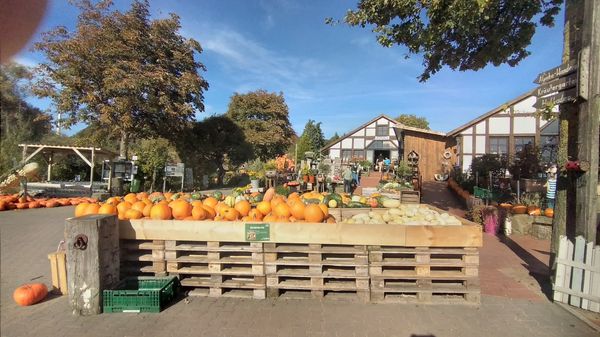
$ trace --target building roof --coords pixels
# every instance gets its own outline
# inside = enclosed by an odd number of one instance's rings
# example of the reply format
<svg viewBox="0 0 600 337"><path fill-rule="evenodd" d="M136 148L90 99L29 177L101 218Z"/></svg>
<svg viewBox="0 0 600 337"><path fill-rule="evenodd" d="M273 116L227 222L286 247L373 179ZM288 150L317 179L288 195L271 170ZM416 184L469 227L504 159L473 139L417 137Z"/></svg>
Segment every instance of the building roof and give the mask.
<svg viewBox="0 0 600 337"><path fill-rule="evenodd" d="M462 131L467 128L472 126L489 117L499 112L504 110L508 107L531 96L534 96L535 89L534 89L519 96L493 109L488 112L453 130L448 132L446 136L454 136Z"/></svg>
<svg viewBox="0 0 600 337"><path fill-rule="evenodd" d="M441 136L446 136L446 133L431 130L427 129L418 128L404 125L405 124L397 123L399 125L395 127L395 129L400 130L405 130L417 132L424 133Z"/></svg>
<svg viewBox="0 0 600 337"><path fill-rule="evenodd" d="M77 150L82 151L90 151L94 150L94 156L116 157L118 154L108 150L97 147L91 147L69 146L58 145L40 144L19 144L20 147L26 148L26 153L29 154L36 151L44 153L52 152L67 153L72 153L71 151Z"/></svg>
<svg viewBox="0 0 600 337"><path fill-rule="evenodd" d="M364 128L374 122L381 118L383 118L387 119L395 124L399 124L398 122L388 116L384 114L381 114L349 132L346 133L341 136L337 139L330 142L324 146L322 147L320 151L322 151L326 149L348 137L355 133L361 129Z"/></svg>

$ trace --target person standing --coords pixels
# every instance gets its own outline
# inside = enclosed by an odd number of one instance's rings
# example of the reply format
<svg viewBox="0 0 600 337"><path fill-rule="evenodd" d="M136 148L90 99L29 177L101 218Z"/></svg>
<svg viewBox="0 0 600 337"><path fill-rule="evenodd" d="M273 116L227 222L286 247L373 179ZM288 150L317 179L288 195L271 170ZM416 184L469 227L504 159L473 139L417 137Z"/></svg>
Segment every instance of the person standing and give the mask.
<svg viewBox="0 0 600 337"><path fill-rule="evenodd" d="M350 167L351 166L347 165L344 170L342 174L342 176L344 183L344 192L347 193L351 193L352 176L352 172Z"/></svg>
<svg viewBox="0 0 600 337"><path fill-rule="evenodd" d="M383 165L383 161L384 159L382 154L380 153L377 158L376 161L376 169L381 172L382 170Z"/></svg>
<svg viewBox="0 0 600 337"><path fill-rule="evenodd" d="M352 184L353 186L357 186L358 184L357 167L358 166L357 163L352 163L351 169L352 173Z"/></svg>
<svg viewBox="0 0 600 337"><path fill-rule="evenodd" d="M552 165L547 171L548 175L548 179L546 183L547 192L546 194L546 198L547 208L549 208L554 209L555 203L556 188L557 178L557 169L556 165Z"/></svg>
<svg viewBox="0 0 600 337"><path fill-rule="evenodd" d="M357 170L356 168L357 175L356 173L357 180L356 182L357 186L360 186L361 175L362 171L362 165L358 164L357 165Z"/></svg>

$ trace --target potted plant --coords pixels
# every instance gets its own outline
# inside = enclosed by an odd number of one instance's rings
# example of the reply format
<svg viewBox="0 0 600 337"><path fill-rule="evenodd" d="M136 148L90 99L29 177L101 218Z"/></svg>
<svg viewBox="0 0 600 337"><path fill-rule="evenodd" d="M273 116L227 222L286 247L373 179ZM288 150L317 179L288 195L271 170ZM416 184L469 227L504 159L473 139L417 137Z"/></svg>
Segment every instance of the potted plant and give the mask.
<svg viewBox="0 0 600 337"><path fill-rule="evenodd" d="M309 175L310 169L306 166L301 169L301 173L303 181L303 182L307 183L309 180Z"/></svg>
<svg viewBox="0 0 600 337"><path fill-rule="evenodd" d="M541 201L541 197L539 193L531 192L527 193L524 193L523 198L522 196L522 201L527 207L527 213L531 215L541 215L541 207L540 209Z"/></svg>
<svg viewBox="0 0 600 337"><path fill-rule="evenodd" d="M322 162L318 164L318 171L320 175L319 181L321 182L329 175L331 170L330 165L329 165Z"/></svg>
<svg viewBox="0 0 600 337"><path fill-rule="evenodd" d="M309 183L314 184L315 182L315 176L316 176L318 172L317 170L309 169L308 175L309 181Z"/></svg>
<svg viewBox="0 0 600 337"><path fill-rule="evenodd" d="M247 163L246 167L247 173L250 179L252 189L258 189L260 185L260 180L264 178L264 163L258 159L254 160L254 161Z"/></svg>

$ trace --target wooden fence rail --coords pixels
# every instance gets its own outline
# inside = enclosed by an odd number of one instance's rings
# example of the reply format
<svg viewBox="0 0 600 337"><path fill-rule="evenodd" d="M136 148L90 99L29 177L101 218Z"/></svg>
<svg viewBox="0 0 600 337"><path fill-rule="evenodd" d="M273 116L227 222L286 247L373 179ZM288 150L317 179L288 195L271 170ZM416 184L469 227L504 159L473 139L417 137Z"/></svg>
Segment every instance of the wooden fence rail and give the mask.
<svg viewBox="0 0 600 337"><path fill-rule="evenodd" d="M565 236L561 236L560 240L555 281L553 286L554 292L554 300L587 310L595 312L600 312L600 246L594 246L593 242L586 242L582 236L578 236L574 243Z"/></svg>

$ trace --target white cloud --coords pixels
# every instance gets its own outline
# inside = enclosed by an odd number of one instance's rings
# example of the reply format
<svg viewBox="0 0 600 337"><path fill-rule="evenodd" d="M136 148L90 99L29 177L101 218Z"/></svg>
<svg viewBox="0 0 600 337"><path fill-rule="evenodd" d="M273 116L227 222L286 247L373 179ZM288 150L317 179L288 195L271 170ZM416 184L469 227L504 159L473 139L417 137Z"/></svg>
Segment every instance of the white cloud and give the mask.
<svg viewBox="0 0 600 337"><path fill-rule="evenodd" d="M237 90L244 89L253 90L260 87L266 87L276 91L286 89L285 94L290 97L295 97L299 99L307 99L312 97L311 91L305 89L311 82L323 79L326 75L326 67L315 59L285 55L267 48L260 43L231 29L217 29L203 34L202 45L207 54L212 53L217 54L221 64L225 70L236 74L235 78L242 83Z"/></svg>

